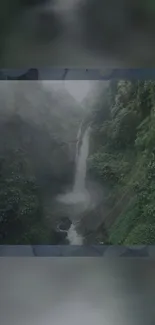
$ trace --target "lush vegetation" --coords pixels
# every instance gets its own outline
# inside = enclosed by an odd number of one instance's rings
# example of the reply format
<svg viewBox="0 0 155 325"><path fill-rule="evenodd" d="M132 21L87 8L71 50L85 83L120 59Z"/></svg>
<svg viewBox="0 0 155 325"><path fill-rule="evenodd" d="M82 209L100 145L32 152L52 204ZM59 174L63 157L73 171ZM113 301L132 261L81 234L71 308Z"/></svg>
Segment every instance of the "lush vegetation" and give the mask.
<svg viewBox="0 0 155 325"><path fill-rule="evenodd" d="M155 238L155 151L154 147L155 131L155 82L151 81L113 81L109 83L108 91L104 91L103 96L95 106L93 112L93 130L92 135L93 151L90 157L90 171L92 175L101 181L105 185L110 185L111 189L108 202L109 212L105 218L107 222L109 234L109 241L113 244L155 244Z"/></svg>

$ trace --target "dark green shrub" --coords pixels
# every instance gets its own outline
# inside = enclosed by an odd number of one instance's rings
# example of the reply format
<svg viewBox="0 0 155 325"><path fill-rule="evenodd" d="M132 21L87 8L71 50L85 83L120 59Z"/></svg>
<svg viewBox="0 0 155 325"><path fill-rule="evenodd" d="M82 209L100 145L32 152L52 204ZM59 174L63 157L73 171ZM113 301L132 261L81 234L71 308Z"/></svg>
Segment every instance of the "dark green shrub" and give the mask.
<svg viewBox="0 0 155 325"><path fill-rule="evenodd" d="M145 224L140 224L134 228L130 233L124 242L124 245L154 245L155 243L155 224L151 225Z"/></svg>

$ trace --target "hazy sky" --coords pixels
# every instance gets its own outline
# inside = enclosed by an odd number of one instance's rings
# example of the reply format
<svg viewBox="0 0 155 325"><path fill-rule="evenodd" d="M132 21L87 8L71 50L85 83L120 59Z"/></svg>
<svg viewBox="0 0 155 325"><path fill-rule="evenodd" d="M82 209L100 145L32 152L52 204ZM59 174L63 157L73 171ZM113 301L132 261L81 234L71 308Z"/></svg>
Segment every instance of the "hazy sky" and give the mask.
<svg viewBox="0 0 155 325"><path fill-rule="evenodd" d="M88 94L93 86L93 82L88 80L74 81L76 80L71 80L69 81L65 81L65 87L69 92L71 95L75 97L75 99L76 99L81 102Z"/></svg>
<svg viewBox="0 0 155 325"><path fill-rule="evenodd" d="M66 88L66 89L77 101L82 102L84 99L88 94L90 92L94 85L94 81L84 80L77 81L75 80L68 80L66 81L43 81L44 85L50 89L58 89Z"/></svg>

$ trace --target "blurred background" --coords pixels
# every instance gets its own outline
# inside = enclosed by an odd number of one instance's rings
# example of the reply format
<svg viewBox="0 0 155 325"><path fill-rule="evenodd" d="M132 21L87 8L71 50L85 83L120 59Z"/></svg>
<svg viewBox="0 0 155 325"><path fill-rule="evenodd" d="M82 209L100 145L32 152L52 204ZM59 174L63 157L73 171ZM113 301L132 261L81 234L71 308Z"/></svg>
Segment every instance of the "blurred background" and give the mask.
<svg viewBox="0 0 155 325"><path fill-rule="evenodd" d="M144 0L71 0L7 0L1 2L0 13L0 63L1 67L18 67L47 65L61 67L113 67L154 67L155 47L154 43L155 27L154 17L155 13L155 6L153 0L144 1Z"/></svg>
<svg viewBox="0 0 155 325"><path fill-rule="evenodd" d="M4 325L43 325L81 324L98 325L102 324L107 325L119 324L126 325L153 325L155 320L154 307L155 286L154 279L155 265L154 261L144 260L119 260L109 260L93 258L62 258L26 258L2 258L0 272L0 322Z"/></svg>

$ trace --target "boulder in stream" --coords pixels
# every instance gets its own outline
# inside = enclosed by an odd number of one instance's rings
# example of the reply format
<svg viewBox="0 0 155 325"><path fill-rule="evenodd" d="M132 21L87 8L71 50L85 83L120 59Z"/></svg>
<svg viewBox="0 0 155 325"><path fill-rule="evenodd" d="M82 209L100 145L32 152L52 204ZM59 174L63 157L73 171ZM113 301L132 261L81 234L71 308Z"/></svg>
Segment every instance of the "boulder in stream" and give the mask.
<svg viewBox="0 0 155 325"><path fill-rule="evenodd" d="M63 217L60 221L59 225L58 226L58 230L59 228L61 232L61 230L64 231L68 231L72 223L70 219L67 217Z"/></svg>

